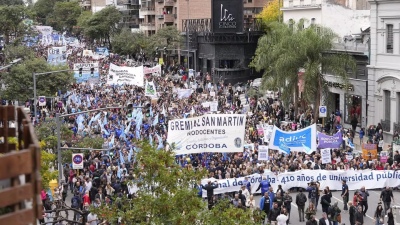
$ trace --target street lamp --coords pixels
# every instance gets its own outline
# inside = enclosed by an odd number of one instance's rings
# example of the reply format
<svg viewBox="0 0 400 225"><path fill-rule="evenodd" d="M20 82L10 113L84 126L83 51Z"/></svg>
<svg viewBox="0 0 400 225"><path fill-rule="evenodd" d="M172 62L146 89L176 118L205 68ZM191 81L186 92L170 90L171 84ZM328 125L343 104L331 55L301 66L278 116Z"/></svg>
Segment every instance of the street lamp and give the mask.
<svg viewBox="0 0 400 225"><path fill-rule="evenodd" d="M34 123L36 126L37 120L37 99L36 82L36 76L43 75L51 74L56 73L67 72L71 70L59 70L57 71L52 71L48 72L38 73L33 72L32 77L33 75L33 79L34 99Z"/></svg>

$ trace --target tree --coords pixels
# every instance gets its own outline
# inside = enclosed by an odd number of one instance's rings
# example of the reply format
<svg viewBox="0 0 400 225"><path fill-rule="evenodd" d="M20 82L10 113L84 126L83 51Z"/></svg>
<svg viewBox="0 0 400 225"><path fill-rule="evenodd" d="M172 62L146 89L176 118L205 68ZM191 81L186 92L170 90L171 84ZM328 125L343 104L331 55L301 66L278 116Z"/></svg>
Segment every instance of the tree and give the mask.
<svg viewBox="0 0 400 225"><path fill-rule="evenodd" d="M194 224L197 220L202 224L252 224L250 217L250 211L242 211L232 208L224 203L216 206L213 210L207 210L207 205L201 198L197 197L198 190L194 188L196 183L205 175L206 170L194 170L184 169L175 163L175 156L173 152L161 150L157 150L146 142L141 142L136 144L139 150L135 158L137 164L133 169L133 177L137 178L132 183L138 187L135 198L131 199L117 198L111 206L103 205L93 211L100 217L112 223L120 218L127 224L171 224L175 225L186 224L190 221ZM242 223L228 223L235 220L229 217L236 214L236 222L244 222ZM221 221L230 221L227 223L217 223Z"/></svg>
<svg viewBox="0 0 400 225"><path fill-rule="evenodd" d="M62 31L62 30L71 31L72 31L73 27L77 25L77 20L79 17L81 13L81 8L78 1L69 1L67 2L56 2L54 6L52 14L49 18L49 25L53 26L54 29Z"/></svg>
<svg viewBox="0 0 400 225"><path fill-rule="evenodd" d="M281 8L283 4L283 0L274 0L270 1L264 6L262 11L256 16L261 19L264 25L268 26L268 24L272 22L276 22L281 21L283 15L281 10L279 9Z"/></svg>
<svg viewBox="0 0 400 225"><path fill-rule="evenodd" d="M0 6L0 18L1 24L0 29L0 33L4 34L4 39L6 44L10 43L9 42L9 39L11 35L16 37L20 34L25 30L25 26L22 22L25 16L25 9L26 9L24 5L12 5L8 6Z"/></svg>
<svg viewBox="0 0 400 225"><path fill-rule="evenodd" d="M337 53L338 54L327 54L332 48L336 35L329 29L324 27L313 25L305 29L303 20L298 23L285 24L275 23L271 23L271 31L260 38L256 52L252 62L250 66L254 67L257 71L263 71L263 88L276 90L277 89L281 90L283 99L288 101L295 92L295 109L297 109L299 75L299 71L303 69L305 71L303 75L304 89L303 96L307 102L314 105L314 116L315 122L318 118L318 110L320 103L320 99L326 96L330 89L325 85L325 80L321 70L328 71L346 84L348 84L348 71L354 71L356 63L350 55Z"/></svg>
<svg viewBox="0 0 400 225"><path fill-rule="evenodd" d="M50 181L58 178L58 171L53 169L55 165L55 163L56 155L55 155L44 150L41 150L41 167L40 171L42 180L42 186L45 190L49 188L49 183ZM42 146L46 145L42 142L40 142L40 145Z"/></svg>
<svg viewBox="0 0 400 225"><path fill-rule="evenodd" d="M7 6L12 5L23 5L24 3L24 1L22 0L0 0L0 5L9 5Z"/></svg>
<svg viewBox="0 0 400 225"><path fill-rule="evenodd" d="M44 59L40 58L31 58L26 60L21 64L14 66L9 73L4 73L3 80L6 85L6 88L3 93L8 99L21 100L27 100L33 96L33 79L32 74L35 72L39 73L60 70L64 69L68 69L67 67L57 66L52 66L47 63ZM59 90L66 91L67 85L73 81L73 77L72 73L68 72L63 72L61 73L57 73L45 75L38 76L36 77L37 93L38 96L53 96Z"/></svg>
<svg viewBox="0 0 400 225"><path fill-rule="evenodd" d="M27 60L33 58L34 58L34 51L28 47L24 45L9 45L4 49L4 53L7 64L14 60L20 58L23 60Z"/></svg>
<svg viewBox="0 0 400 225"><path fill-rule="evenodd" d="M48 24L48 20L53 14L54 7L56 3L61 1L63 0L39 0L34 4L33 8L33 12L34 11L37 17L36 18L39 24L47 25Z"/></svg>
<svg viewBox="0 0 400 225"><path fill-rule="evenodd" d="M122 15L114 6L109 6L92 15L83 25L84 31L85 36L86 36L92 40L102 40L102 42L111 45L111 37L119 31L117 24L121 19Z"/></svg>
<svg viewBox="0 0 400 225"><path fill-rule="evenodd" d="M121 32L114 35L111 42L113 47L113 52L114 52L121 55L135 55L139 53L140 53L141 49L146 48L150 43L149 38L147 37L142 33L133 33L128 29L123 29Z"/></svg>
<svg viewBox="0 0 400 225"><path fill-rule="evenodd" d="M157 47L166 47L169 49L175 49L179 48L183 40L182 36L180 34L179 30L174 26L167 26L163 28L159 30L158 30L156 34L152 36L153 40L153 41Z"/></svg>

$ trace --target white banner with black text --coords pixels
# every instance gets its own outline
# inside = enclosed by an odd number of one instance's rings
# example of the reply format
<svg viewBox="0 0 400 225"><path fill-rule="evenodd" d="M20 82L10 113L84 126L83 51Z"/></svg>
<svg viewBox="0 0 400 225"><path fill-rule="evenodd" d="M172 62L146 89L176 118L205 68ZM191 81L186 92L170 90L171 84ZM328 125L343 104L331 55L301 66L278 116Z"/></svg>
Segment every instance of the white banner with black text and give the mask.
<svg viewBox="0 0 400 225"><path fill-rule="evenodd" d="M241 114L209 114L198 117L173 120L169 121L167 142L175 146L175 152L177 155L197 153L208 152L243 152L244 137L245 133L246 116Z"/></svg>

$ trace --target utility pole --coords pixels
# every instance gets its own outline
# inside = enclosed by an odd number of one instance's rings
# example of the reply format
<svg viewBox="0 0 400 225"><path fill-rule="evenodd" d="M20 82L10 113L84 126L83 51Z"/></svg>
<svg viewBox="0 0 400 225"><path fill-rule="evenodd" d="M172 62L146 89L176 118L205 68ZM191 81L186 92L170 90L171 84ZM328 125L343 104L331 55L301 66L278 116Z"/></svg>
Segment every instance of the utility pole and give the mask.
<svg viewBox="0 0 400 225"><path fill-rule="evenodd" d="M187 0L188 4L187 5L187 11L188 15L186 27L187 31L186 29L187 43L187 73L189 73L189 67L190 69L189 62L190 53L189 51L190 47L189 42L190 31L189 24L190 13L190 9L189 5L190 7L189 1L191 0Z"/></svg>

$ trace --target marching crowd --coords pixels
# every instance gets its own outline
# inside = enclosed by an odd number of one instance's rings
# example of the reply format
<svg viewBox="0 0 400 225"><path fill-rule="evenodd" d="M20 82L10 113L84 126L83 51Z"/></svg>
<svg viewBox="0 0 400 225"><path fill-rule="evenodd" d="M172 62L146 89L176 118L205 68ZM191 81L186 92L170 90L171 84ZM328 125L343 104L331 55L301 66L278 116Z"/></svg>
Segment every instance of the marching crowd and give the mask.
<svg viewBox="0 0 400 225"><path fill-rule="evenodd" d="M82 48L72 48L67 61L70 66L77 62L99 62L101 78L99 83L92 84L84 83L70 85L68 91L60 96L53 107L45 107L38 110L39 114L31 120L38 126L57 113L72 113L101 108L109 108L103 111L71 116L62 121L73 131L74 141L87 137L102 137L105 151L93 151L84 157L84 169L77 172L66 163L63 173L65 175L63 185L55 189L55 200L65 200L70 191L73 197L67 204L73 208L86 210L91 205L96 207L102 204L111 204L113 197L123 193L133 195L135 191L124 182L134 179L129 169L135 166L135 140L146 140L159 149L168 148L167 138L168 120L199 116L210 112L210 108L204 106L203 102L218 101L218 113L247 114L245 138L247 144L242 153L207 153L177 156L175 162L185 168L200 168L208 170L208 178L220 179L246 177L251 174L268 172L281 173L306 169L317 170L387 170L400 168L400 156L399 151L385 163L375 160L371 162L357 155L352 160L346 157L352 150L351 144L356 134L354 129L343 129L340 111L333 112L322 132L332 134L341 129L344 136L342 148L332 149L332 162L323 165L319 151L308 155L302 152L283 154L277 151L270 151L270 161L258 161L258 146L266 142L264 135L257 127L262 124L275 125L287 131L296 130L313 123L313 109L309 107L297 113L293 105L284 108L281 100L270 97L251 96L252 81L243 84L238 88L229 83L213 83L211 75L207 73L191 76L180 74L179 78L170 75L184 71L184 66L169 66L164 76L146 75L146 80L154 82L158 95L156 99L147 96L144 88L131 85L110 85L105 82L110 62L122 66L129 64L123 57L111 54L107 57L95 59L81 55ZM260 182L261 196L260 202L256 203L253 195L255 191L250 188L247 182L238 192L215 196L212 191L217 187L211 181L205 185L199 185L199 197L206 190L209 209L221 198L229 198L234 206L241 209L262 210L265 214L265 223L282 225L290 223L291 204L297 205L300 220L293 223L307 221L306 225L338 225L341 221L341 213L348 212L350 216L350 224L362 225L368 208L368 191L364 188L357 192L351 201L346 181L343 181L342 198L346 203L342 209L331 200L332 194L328 187L320 187L319 183L311 182L306 190L299 188L295 200L289 195L291 191L284 191L281 187L274 191L266 178ZM388 218L385 222L390 225L394 223L390 205L393 199L393 194L389 186L381 194L382 203L377 206L374 216L378 225L382 224L386 214ZM378 125L359 132L360 141L365 141L378 144L383 140L382 127ZM85 219L89 225L101 224L97 216L88 211ZM193 89L192 93L186 97L178 96L177 89ZM316 213L319 204L323 210L322 218L316 219ZM49 210L48 198L44 192L42 199L45 207ZM74 219L79 220L80 215L75 213ZM40 47L39 55L46 51ZM62 143L69 147L74 143Z"/></svg>

